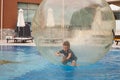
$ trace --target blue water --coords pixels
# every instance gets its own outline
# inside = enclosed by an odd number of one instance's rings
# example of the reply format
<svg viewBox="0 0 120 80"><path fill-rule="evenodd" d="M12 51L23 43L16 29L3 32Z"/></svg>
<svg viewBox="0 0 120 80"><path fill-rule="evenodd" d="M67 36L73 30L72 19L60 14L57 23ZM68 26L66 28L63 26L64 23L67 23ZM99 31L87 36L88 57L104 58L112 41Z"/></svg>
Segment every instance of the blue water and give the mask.
<svg viewBox="0 0 120 80"><path fill-rule="evenodd" d="M51 63L42 57L36 48L31 46L1 46L0 55L0 60L7 60L19 62L20 63L11 63L0 65L0 80L120 80L120 50L118 49L113 49L110 51L108 53L104 58L97 62L97 63L85 66L74 67L61 65L62 66L56 65L55 65Z"/></svg>

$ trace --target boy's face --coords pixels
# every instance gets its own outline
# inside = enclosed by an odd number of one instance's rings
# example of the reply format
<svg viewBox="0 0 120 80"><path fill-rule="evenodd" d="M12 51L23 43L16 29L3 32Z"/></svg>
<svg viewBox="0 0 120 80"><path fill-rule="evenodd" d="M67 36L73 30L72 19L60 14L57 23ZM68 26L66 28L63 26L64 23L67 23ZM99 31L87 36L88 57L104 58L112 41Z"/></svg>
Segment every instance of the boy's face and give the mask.
<svg viewBox="0 0 120 80"><path fill-rule="evenodd" d="M69 49L69 46L63 45L63 50L66 51Z"/></svg>

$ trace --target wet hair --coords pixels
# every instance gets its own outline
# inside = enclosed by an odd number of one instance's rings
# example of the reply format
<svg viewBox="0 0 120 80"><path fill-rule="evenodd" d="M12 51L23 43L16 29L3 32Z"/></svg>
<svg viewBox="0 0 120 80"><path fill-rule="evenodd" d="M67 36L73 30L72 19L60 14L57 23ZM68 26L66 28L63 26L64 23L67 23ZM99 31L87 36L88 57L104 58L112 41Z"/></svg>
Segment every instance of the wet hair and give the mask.
<svg viewBox="0 0 120 80"><path fill-rule="evenodd" d="M68 41L64 41L63 44L63 46L66 46L70 47L70 42Z"/></svg>

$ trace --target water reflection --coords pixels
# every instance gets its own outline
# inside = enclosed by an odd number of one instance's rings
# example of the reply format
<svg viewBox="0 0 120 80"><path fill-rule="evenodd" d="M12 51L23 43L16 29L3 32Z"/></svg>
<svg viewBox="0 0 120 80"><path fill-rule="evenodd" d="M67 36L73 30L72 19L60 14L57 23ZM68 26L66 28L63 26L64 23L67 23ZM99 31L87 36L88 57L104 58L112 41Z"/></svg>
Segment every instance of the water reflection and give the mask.
<svg viewBox="0 0 120 80"><path fill-rule="evenodd" d="M77 80L75 78L76 74L76 70L75 72L76 67L66 66L62 67L61 68L63 72L62 80Z"/></svg>

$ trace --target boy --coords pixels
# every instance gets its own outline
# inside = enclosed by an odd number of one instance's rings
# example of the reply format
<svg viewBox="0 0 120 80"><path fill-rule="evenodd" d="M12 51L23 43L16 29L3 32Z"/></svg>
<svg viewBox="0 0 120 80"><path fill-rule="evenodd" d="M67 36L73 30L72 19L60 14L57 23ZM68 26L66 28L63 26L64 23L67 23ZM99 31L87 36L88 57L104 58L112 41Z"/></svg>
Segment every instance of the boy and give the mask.
<svg viewBox="0 0 120 80"><path fill-rule="evenodd" d="M65 66L68 62L72 62L71 63L72 66L76 66L76 62L77 58L74 54L70 48L70 43L68 41L64 41L66 42L63 42L63 49L57 52L56 55L59 56L63 55L62 62Z"/></svg>

